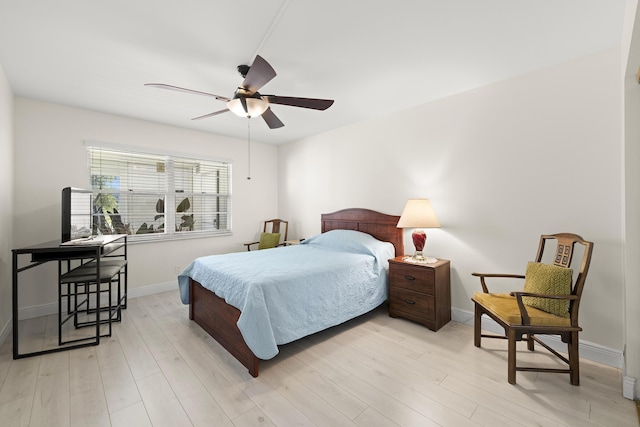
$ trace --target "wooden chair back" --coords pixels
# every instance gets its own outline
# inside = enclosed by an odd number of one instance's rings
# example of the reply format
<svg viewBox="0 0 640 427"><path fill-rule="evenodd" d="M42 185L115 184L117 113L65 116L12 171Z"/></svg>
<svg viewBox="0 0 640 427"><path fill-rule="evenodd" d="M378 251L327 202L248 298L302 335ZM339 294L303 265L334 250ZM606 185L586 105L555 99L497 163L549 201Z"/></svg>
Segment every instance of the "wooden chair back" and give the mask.
<svg viewBox="0 0 640 427"><path fill-rule="evenodd" d="M275 246L280 246L284 245L288 238L288 221L280 219L272 219L264 222L263 229L263 233L280 233L281 242ZM244 243L247 249L247 251L251 251L251 246L260 244L260 242L253 242L249 243ZM284 228L284 232L280 231Z"/></svg>
<svg viewBox="0 0 640 427"><path fill-rule="evenodd" d="M272 219L264 222L263 232L276 233L281 233L282 238L283 242L287 240L288 234L288 221L280 219ZM282 225L284 228L284 232L281 232ZM267 229L269 225L270 230Z"/></svg>
<svg viewBox="0 0 640 427"><path fill-rule="evenodd" d="M593 248L593 243L585 240L580 236L572 233L560 233L551 235L541 235L536 261L541 263L543 260L544 250L547 243L555 240L557 243L556 250L552 262L554 265L567 268L571 266L572 261L576 244L582 245L584 250L582 259L577 276L572 285L572 292L570 292L578 298L570 301L569 310L572 326L578 326L578 313L580 301L590 264Z"/></svg>

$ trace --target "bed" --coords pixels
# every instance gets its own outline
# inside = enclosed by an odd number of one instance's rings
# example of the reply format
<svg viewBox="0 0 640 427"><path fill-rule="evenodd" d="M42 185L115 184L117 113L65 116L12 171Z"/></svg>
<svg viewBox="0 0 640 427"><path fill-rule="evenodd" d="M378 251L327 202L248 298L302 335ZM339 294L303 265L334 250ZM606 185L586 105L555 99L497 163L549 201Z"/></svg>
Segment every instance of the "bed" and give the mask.
<svg viewBox="0 0 640 427"><path fill-rule="evenodd" d="M397 228L399 217L369 210L356 208L321 215L321 234L310 238L298 245L266 250L210 256L196 259L178 277L182 302L189 305L189 317L205 330L257 378L259 371L259 359L271 359L278 353L277 346L345 322L372 310L387 299L387 259L404 254L402 230Z"/></svg>

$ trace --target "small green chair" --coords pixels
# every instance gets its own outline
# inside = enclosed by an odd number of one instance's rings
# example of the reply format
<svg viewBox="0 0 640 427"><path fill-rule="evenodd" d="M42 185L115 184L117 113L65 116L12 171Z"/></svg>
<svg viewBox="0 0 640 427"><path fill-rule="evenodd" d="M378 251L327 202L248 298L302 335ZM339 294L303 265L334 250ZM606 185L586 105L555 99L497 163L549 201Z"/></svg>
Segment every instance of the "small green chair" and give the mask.
<svg viewBox="0 0 640 427"><path fill-rule="evenodd" d="M263 231L260 236L260 240L261 241L243 244L247 247L247 251L251 251L251 246L257 244L259 250L272 248L284 245L281 241L286 241L288 234L288 221L280 219L272 219L264 222ZM281 233L281 227L284 226L284 233Z"/></svg>

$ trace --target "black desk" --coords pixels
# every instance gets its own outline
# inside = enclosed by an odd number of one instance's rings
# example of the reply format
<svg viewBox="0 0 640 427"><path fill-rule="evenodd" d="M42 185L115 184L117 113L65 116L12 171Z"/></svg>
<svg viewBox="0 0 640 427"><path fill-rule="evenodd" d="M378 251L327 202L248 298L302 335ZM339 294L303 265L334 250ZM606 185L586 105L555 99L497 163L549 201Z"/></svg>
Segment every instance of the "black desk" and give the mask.
<svg viewBox="0 0 640 427"><path fill-rule="evenodd" d="M62 243L58 240L18 249L13 249L12 301L13 319L13 358L16 359L94 345L98 345L100 341L100 310L96 310L95 335L82 339L82 343L58 347L27 353L19 353L19 318L18 314L19 302L19 286L18 279L19 273L51 261L58 261L58 275L59 281L63 274L71 270L71 261L76 260L83 262L95 261L96 284L101 280L100 263L104 258L113 256L127 258L126 250L127 240L127 235L104 235L99 238L84 240L80 244ZM30 255L30 259L24 262L25 266L19 267L19 256ZM100 307L100 291L96 294L97 302L97 307ZM126 284L127 267L124 271ZM60 309L60 294L58 300Z"/></svg>

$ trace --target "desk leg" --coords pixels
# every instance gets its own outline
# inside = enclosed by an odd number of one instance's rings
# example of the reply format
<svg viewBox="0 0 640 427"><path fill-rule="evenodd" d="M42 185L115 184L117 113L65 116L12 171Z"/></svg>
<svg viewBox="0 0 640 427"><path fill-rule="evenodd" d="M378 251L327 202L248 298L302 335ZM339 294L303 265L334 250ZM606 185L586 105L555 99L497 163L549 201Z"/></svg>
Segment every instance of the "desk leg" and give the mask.
<svg viewBox="0 0 640 427"><path fill-rule="evenodd" d="M18 254L13 251L12 262L12 312L13 346L13 358L15 359L19 356L18 341L18 326L19 328L18 321Z"/></svg>
<svg viewBox="0 0 640 427"><path fill-rule="evenodd" d="M101 252L101 248L99 247L96 252L96 287L97 291L96 296L96 345L99 345L100 341L100 305L101 283L100 264Z"/></svg>

